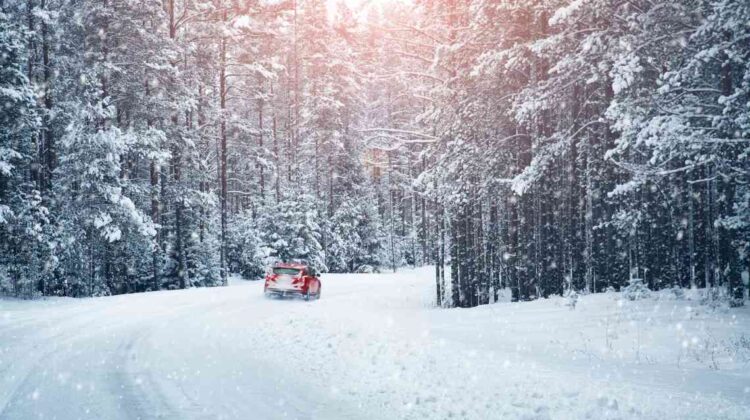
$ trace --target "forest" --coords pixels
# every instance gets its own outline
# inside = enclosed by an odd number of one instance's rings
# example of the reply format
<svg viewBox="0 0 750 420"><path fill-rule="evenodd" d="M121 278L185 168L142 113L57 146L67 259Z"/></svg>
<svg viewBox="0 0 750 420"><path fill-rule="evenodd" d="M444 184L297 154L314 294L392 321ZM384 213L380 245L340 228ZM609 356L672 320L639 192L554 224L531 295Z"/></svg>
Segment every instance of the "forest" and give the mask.
<svg viewBox="0 0 750 420"><path fill-rule="evenodd" d="M435 304L446 307L471 307L495 302L503 289L509 289L515 301L643 286L650 289L705 288L709 296L739 307L747 301L750 263L750 4L747 0L363 0L0 0L0 294L19 297L98 296L226 284L230 272L257 279L270 262L300 260L334 273L393 271L405 266L435 266Z"/></svg>

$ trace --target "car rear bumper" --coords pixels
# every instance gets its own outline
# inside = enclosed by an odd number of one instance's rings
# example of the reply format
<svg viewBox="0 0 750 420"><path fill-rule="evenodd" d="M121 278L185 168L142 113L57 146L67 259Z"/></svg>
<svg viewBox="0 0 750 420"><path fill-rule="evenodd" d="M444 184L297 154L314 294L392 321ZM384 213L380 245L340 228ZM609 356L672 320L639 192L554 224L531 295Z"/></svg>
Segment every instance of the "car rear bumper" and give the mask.
<svg viewBox="0 0 750 420"><path fill-rule="evenodd" d="M264 291L266 295L289 296L297 296L304 295L305 292L301 289L274 288L268 288Z"/></svg>

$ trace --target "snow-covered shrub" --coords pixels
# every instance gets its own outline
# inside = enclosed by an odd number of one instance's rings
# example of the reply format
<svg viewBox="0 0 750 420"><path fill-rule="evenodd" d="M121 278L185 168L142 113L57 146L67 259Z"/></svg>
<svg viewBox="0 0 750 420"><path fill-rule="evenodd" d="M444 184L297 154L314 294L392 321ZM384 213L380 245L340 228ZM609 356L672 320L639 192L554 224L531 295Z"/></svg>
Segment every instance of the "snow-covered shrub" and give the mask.
<svg viewBox="0 0 750 420"><path fill-rule="evenodd" d="M191 257L188 265L189 277L191 281L191 285L195 287L202 286L217 286L222 284L220 262L220 246L218 234L204 234L205 237L201 240L200 235L191 235L187 248L188 252Z"/></svg>
<svg viewBox="0 0 750 420"><path fill-rule="evenodd" d="M0 265L0 295L9 295L13 293L13 283L9 274L5 266Z"/></svg>
<svg viewBox="0 0 750 420"><path fill-rule="evenodd" d="M716 287L709 287L701 291L700 304L707 306L714 309L718 308L723 305L725 298L725 293L723 293L725 289Z"/></svg>
<svg viewBox="0 0 750 420"><path fill-rule="evenodd" d="M680 300L684 300L688 299L685 289L677 285L673 285L673 286L665 288L652 292L652 296L658 300L665 300L669 301Z"/></svg>
<svg viewBox="0 0 750 420"><path fill-rule="evenodd" d="M512 298L512 294L510 289L508 288L502 288L496 291L497 296L497 300L494 302L511 302ZM447 284L446 287L449 288L451 284Z"/></svg>
<svg viewBox="0 0 750 420"><path fill-rule="evenodd" d="M676 285L669 289L669 290L672 296L675 300L681 300L685 299L685 293L684 289Z"/></svg>
<svg viewBox="0 0 750 420"><path fill-rule="evenodd" d="M728 303L730 308L738 308L744 306L744 296L742 297L731 297L728 299Z"/></svg>
<svg viewBox="0 0 750 420"><path fill-rule="evenodd" d="M644 284L643 279L637 278L631 278L627 286L623 290L623 296L627 299L633 301L639 300L647 298L651 295L651 290Z"/></svg>
<svg viewBox="0 0 750 420"><path fill-rule="evenodd" d="M374 273L376 272L376 268L373 267L373 266L366 264L359 266L356 270L357 273Z"/></svg>
<svg viewBox="0 0 750 420"><path fill-rule="evenodd" d="M692 338L688 343L686 352L687 356L697 362L714 370L719 370L723 366L737 364L747 364L750 360L750 337L744 334L735 335L725 338L718 338L711 334L707 329L701 334Z"/></svg>
<svg viewBox="0 0 750 420"><path fill-rule="evenodd" d="M708 334L698 340L695 340L689 348L688 353L698 362L707 366L713 370L719 370L720 366L719 363L723 356L727 355L728 348L724 345L712 335Z"/></svg>
<svg viewBox="0 0 750 420"><path fill-rule="evenodd" d="M388 234L384 234L381 239L383 245L380 249L380 256L381 266L390 269L394 267L401 267L410 264L410 251L412 244L412 240L408 237L399 235L395 233L392 235Z"/></svg>
<svg viewBox="0 0 750 420"><path fill-rule="evenodd" d="M356 200L343 201L327 224L329 235L327 250L327 266L331 272L371 272L381 265L381 251L383 247L380 231L381 225L377 210L371 201L358 198Z"/></svg>
<svg viewBox="0 0 750 420"><path fill-rule="evenodd" d="M729 348L734 360L741 363L746 363L750 362L750 337L743 334L734 337L729 340Z"/></svg>
<svg viewBox="0 0 750 420"><path fill-rule="evenodd" d="M572 310L574 310L578 301L580 296L575 290L571 289L565 294L566 301L565 306L567 306Z"/></svg>
<svg viewBox="0 0 750 420"><path fill-rule="evenodd" d="M707 306L713 309L725 308L734 308L744 306L744 301L742 297L738 298L731 295L729 289L726 287L711 287L701 290L700 301L701 305Z"/></svg>
<svg viewBox="0 0 750 420"><path fill-rule="evenodd" d="M247 211L237 216L229 233L227 249L227 258L230 271L241 274L243 278L250 279L260 278L263 274L265 269L264 253L261 247L261 235L258 229L256 222L253 218L251 212Z"/></svg>

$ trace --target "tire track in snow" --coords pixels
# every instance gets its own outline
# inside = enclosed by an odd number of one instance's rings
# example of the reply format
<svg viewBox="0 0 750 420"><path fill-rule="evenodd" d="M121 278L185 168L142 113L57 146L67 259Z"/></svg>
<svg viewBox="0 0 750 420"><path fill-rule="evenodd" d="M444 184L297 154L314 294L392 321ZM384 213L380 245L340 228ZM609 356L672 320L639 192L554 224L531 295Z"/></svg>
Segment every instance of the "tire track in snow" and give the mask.
<svg viewBox="0 0 750 420"><path fill-rule="evenodd" d="M24 323L33 332L7 344L3 356L6 367L3 372L4 383L0 382L0 419L13 419L43 416L69 418L123 419L144 418L179 418L146 369L138 373L140 380L134 378L129 365L140 344L152 331L152 322L167 324L187 313L201 309L207 310L222 303L214 299L195 302L190 296L172 305L165 304L168 298L155 293L135 297L145 300L156 300L160 305L151 306L146 313L132 313L128 310L129 300L119 297L82 300L84 308L52 305L39 311L41 318L27 317ZM111 315L124 312L125 316L119 318Z"/></svg>

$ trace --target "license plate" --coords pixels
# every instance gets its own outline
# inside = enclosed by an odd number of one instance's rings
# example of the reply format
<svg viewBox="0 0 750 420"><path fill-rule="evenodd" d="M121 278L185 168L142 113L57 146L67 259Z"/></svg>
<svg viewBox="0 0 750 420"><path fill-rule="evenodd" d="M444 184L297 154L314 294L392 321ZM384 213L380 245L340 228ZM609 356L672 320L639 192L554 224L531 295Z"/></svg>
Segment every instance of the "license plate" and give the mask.
<svg viewBox="0 0 750 420"><path fill-rule="evenodd" d="M276 282L276 286L279 288L292 288L292 282L293 280L291 276L284 275L279 277Z"/></svg>

